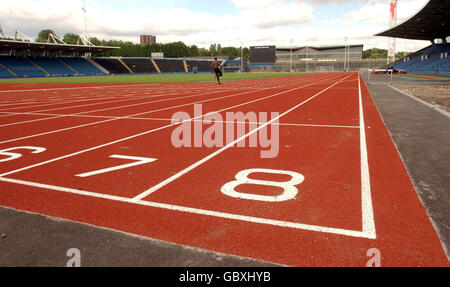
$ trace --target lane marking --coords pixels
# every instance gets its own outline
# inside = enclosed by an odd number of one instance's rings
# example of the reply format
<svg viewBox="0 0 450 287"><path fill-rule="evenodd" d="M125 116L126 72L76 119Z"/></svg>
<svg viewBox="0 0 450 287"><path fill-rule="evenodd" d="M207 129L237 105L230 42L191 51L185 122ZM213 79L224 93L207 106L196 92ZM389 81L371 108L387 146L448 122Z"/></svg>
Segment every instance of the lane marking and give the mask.
<svg viewBox="0 0 450 287"><path fill-rule="evenodd" d="M0 177L0 181L40 188L47 189L74 194L115 201L164 209L169 210L196 214L241 221L275 226L280 227L297 229L341 235L362 238L374 239L371 235L363 231L350 230L346 229L328 227L283 221L235 214L208 210L181 206L140 200L136 201L129 198L80 190L33 182L2 177Z"/></svg>
<svg viewBox="0 0 450 287"><path fill-rule="evenodd" d="M194 102L185 104L173 106L165 108L133 114L119 118L122 119L128 119L135 116L151 113L172 109L185 106L212 101L219 100L225 98L238 96L244 94L266 90L271 88L263 88L258 90L252 90L230 95L211 99ZM41 133L23 137L2 141L0 143L1 144L20 140L39 136L46 135L68 130L79 128L102 123L114 121L119 119L112 119L104 120L86 124L65 128L47 132ZM246 104L266 99L278 95L278 94L269 96L245 103ZM304 87L308 86L313 85L313 83L308 85L302 86ZM324 80L329 80L328 78ZM237 105L233 107L240 106Z"/></svg>
<svg viewBox="0 0 450 287"><path fill-rule="evenodd" d="M158 159L153 158L141 157L134 156L118 155L111 155L110 158L126 159L135 161L135 162L107 168L102 169L83 173L75 175L78 177L87 177L95 175L109 172L127 168L135 166L153 162L157 160Z"/></svg>
<svg viewBox="0 0 450 287"><path fill-rule="evenodd" d="M179 107L192 105L197 103L201 103L210 101L219 100L224 98L233 97L244 94L254 92L256 91L248 91L244 92L216 98L200 101L185 104L181 105L172 106L165 108L158 109L130 115L122 117L118 119L115 118L84 124L55 130L36 134L7 140L3 141L0 141L0 144L21 140L36 137L60 132L79 128L103 123L115 121L121 119L128 119L128 117L131 117L144 114L151 113L177 108Z"/></svg>
<svg viewBox="0 0 450 287"><path fill-rule="evenodd" d="M254 129L246 134L235 140L226 145L220 149L191 165L172 176L164 180L140 194L132 199L138 201L151 194L168 184L172 182L191 171L197 167L208 161L234 145L239 142L269 125L273 122L278 122L279 119L294 110L306 103L310 101L331 88L338 84L343 80L343 78L330 86L317 93L311 97L289 109L281 114L262 125ZM299 88L295 88L288 91L296 90ZM345 79L352 75L348 75Z"/></svg>
<svg viewBox="0 0 450 287"><path fill-rule="evenodd" d="M24 115L52 116L78 117L89 118L119 119L143 120L152 121L167 121L171 122L173 120L170 118L159 118L151 117L147 118L137 117L130 117L110 116L90 115L68 114L43 113L33 113L16 113L19 115L23 114ZM272 123L273 125L286 126L291 126L314 127L318 127L341 128L359 129L360 126L337 125L329 124L313 124L291 123ZM215 121L213 122L228 124L255 124L259 125L265 122L245 122L235 121L233 122L229 121ZM203 120L192 120L192 122L203 122Z"/></svg>
<svg viewBox="0 0 450 287"><path fill-rule="evenodd" d="M173 123L154 129L137 134L110 142L73 153L52 159L39 163L28 166L15 170L1 174L0 173L0 177L15 173L32 168L46 164L63 159L94 150L131 139L167 128L177 125L182 124L184 122ZM252 100L252 101L229 107L216 111L217 113L240 106L257 101L257 100ZM293 89L287 91L281 92L270 96L264 97L258 100L265 99L265 98L277 96L293 90ZM187 121L202 117L205 115L201 115L196 117L186 120ZM248 93L247 91L243 93ZM332 77L335 78L337 77ZM307 86L309 85L304 85Z"/></svg>
<svg viewBox="0 0 450 287"><path fill-rule="evenodd" d="M67 88L69 87L61 88L51 88L33 89L13 90L4 90L0 91L0 93L17 92L24 92L33 91L31 92L38 91L48 91L69 90L90 89L116 88L124 87L139 86L146 86L150 85L157 86L162 84L160 83L145 83L143 84L123 85L100 86L93 86L77 87L73 87Z"/></svg>
<svg viewBox="0 0 450 287"><path fill-rule="evenodd" d="M357 74L358 78L359 109L360 127L360 149L361 171L361 190L362 212L362 229L364 233L368 234L371 238L376 239L376 234L371 193L370 177L367 151L367 147L365 129L364 117L362 101L361 85L360 80L360 76L361 75Z"/></svg>

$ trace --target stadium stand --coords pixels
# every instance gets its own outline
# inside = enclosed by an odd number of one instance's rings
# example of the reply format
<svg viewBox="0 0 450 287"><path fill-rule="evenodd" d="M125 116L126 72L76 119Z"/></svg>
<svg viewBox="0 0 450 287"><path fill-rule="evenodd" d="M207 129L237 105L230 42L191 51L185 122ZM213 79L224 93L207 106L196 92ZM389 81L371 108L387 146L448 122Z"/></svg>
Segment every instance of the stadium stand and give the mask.
<svg viewBox="0 0 450 287"><path fill-rule="evenodd" d="M175 59L163 58L159 59L147 57L121 57L119 61L119 58L111 57L94 57L93 60L112 74L129 74L130 72L120 61L121 61L134 73L141 73L139 74L148 73L185 73L186 71L185 62L187 67L188 72L193 72L193 67L197 66L197 72L209 72L211 61L190 59L186 60L182 59ZM158 66L156 68L153 62Z"/></svg>
<svg viewBox="0 0 450 287"><path fill-rule="evenodd" d="M130 72L119 62L117 58L109 57L99 57L97 58L93 58L94 61L107 70L112 74L125 74Z"/></svg>
<svg viewBox="0 0 450 287"><path fill-rule="evenodd" d="M1 64L8 68L18 75L22 77L44 77L48 75L43 71L39 69L36 65L34 65L28 61L23 57L18 57L0 56L0 64Z"/></svg>
<svg viewBox="0 0 450 287"><path fill-rule="evenodd" d="M78 75L78 73L71 69L58 59L56 58L36 57L37 58L32 58L32 61L39 65L53 76L71 76Z"/></svg>
<svg viewBox="0 0 450 287"><path fill-rule="evenodd" d="M431 73L435 72L448 73L450 69L450 58L448 55L450 51L450 44L436 44L425 48L413 54L403 58L398 61L393 65L392 65L394 69L399 70L404 70L408 72L426 72Z"/></svg>
<svg viewBox="0 0 450 287"><path fill-rule="evenodd" d="M172 73L185 72L183 62L183 60L179 59L154 59L162 73Z"/></svg>
<svg viewBox="0 0 450 287"><path fill-rule="evenodd" d="M403 70L407 72L438 73L450 73L448 52L450 51L450 45L447 40L450 35L450 18L448 14L450 10L450 1L434 0L428 0L424 7L414 15L403 22L385 31L375 34L378 36L416 40L428 40L433 44L397 61L389 64L384 67L392 67L397 70Z"/></svg>
<svg viewBox="0 0 450 287"><path fill-rule="evenodd" d="M189 73L190 72L194 71L192 70L194 66L198 66L197 67L198 72L210 72L210 66L212 62L213 61L208 61L202 60L204 61L198 60L191 60L187 59L186 62L188 69Z"/></svg>
<svg viewBox="0 0 450 287"><path fill-rule="evenodd" d="M0 65L0 78L12 78L17 76L15 75L10 72L1 64Z"/></svg>
<svg viewBox="0 0 450 287"><path fill-rule="evenodd" d="M100 70L87 60L83 58L62 58L61 60L66 63L72 67L82 75L90 75L88 76L95 75L105 75L105 73L104 72Z"/></svg>
<svg viewBox="0 0 450 287"><path fill-rule="evenodd" d="M122 61L125 62L128 67L135 73L158 73L150 58L142 58L140 57L136 58L128 57L126 58L122 58Z"/></svg>

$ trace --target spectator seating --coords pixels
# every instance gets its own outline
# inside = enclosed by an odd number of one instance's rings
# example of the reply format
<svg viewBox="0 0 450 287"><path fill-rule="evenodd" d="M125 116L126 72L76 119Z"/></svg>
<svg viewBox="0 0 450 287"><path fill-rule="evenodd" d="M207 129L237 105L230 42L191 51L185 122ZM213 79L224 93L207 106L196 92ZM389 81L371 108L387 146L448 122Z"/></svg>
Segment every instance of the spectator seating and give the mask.
<svg viewBox="0 0 450 287"><path fill-rule="evenodd" d="M93 58L94 61L107 70L112 74L125 74L130 72L119 62L117 58L107 57L100 57L98 58Z"/></svg>
<svg viewBox="0 0 450 287"><path fill-rule="evenodd" d="M154 59L162 73L180 73L185 72L185 71L182 59Z"/></svg>
<svg viewBox="0 0 450 287"><path fill-rule="evenodd" d="M213 61L209 61L191 60L186 60L187 65L188 67L188 71L191 72L192 72L192 68L195 66L197 66L198 72L210 72L210 66L212 62Z"/></svg>
<svg viewBox="0 0 450 287"><path fill-rule="evenodd" d="M23 57L0 56L0 64L4 65L5 66L17 74L18 76L23 77L44 77L48 75L43 71L39 69L39 68L28 61Z"/></svg>
<svg viewBox="0 0 450 287"><path fill-rule="evenodd" d="M0 65L0 78L15 78L16 76L11 73L6 69Z"/></svg>
<svg viewBox="0 0 450 287"><path fill-rule="evenodd" d="M448 72L450 65L450 44L436 44L428 47L419 51L400 60L393 65L394 69L401 70L405 70L408 72Z"/></svg>
<svg viewBox="0 0 450 287"><path fill-rule="evenodd" d="M157 71L153 64L151 60L151 58L130 58L126 57L128 58L122 58L122 61L125 62L128 67L135 73L157 73Z"/></svg>
<svg viewBox="0 0 450 287"><path fill-rule="evenodd" d="M95 75L105 75L105 73L100 70L87 60L83 58L62 58L62 60L73 68L81 74L79 75L90 75L88 76Z"/></svg>
<svg viewBox="0 0 450 287"><path fill-rule="evenodd" d="M59 59L55 58L38 57L34 58L31 58L32 61L40 66L48 72L53 76L72 76L77 75L79 74L72 70L68 67L62 62Z"/></svg>

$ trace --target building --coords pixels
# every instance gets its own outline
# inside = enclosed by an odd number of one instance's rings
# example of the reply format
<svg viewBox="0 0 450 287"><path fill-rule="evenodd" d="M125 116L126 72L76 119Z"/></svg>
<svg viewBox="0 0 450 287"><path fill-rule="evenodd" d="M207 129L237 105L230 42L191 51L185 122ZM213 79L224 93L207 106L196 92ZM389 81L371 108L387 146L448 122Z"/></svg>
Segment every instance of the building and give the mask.
<svg viewBox="0 0 450 287"><path fill-rule="evenodd" d="M156 42L156 36L150 35L140 35L140 43L143 44L155 44Z"/></svg>
<svg viewBox="0 0 450 287"><path fill-rule="evenodd" d="M351 60L358 60L362 59L363 45L349 45L347 46L337 46L315 47L303 47L281 48L277 47L276 52L276 56L278 61L289 61L291 56L291 50L292 52L292 57L299 60L310 61L314 60L318 61L325 60L342 60L346 59Z"/></svg>

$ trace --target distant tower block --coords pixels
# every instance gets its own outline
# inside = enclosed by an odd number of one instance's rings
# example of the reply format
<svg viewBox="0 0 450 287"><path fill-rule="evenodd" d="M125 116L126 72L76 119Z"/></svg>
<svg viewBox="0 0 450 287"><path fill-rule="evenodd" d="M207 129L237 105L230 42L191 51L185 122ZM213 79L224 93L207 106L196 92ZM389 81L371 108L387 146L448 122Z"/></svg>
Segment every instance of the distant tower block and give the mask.
<svg viewBox="0 0 450 287"><path fill-rule="evenodd" d="M156 42L156 36L150 35L140 35L140 43L143 44L155 44Z"/></svg>
<svg viewBox="0 0 450 287"><path fill-rule="evenodd" d="M389 8L390 8L389 15L389 27L391 28L397 25L397 0L391 0ZM396 45L396 39L394 38L389 38L388 41L388 63L391 62L395 61Z"/></svg>

